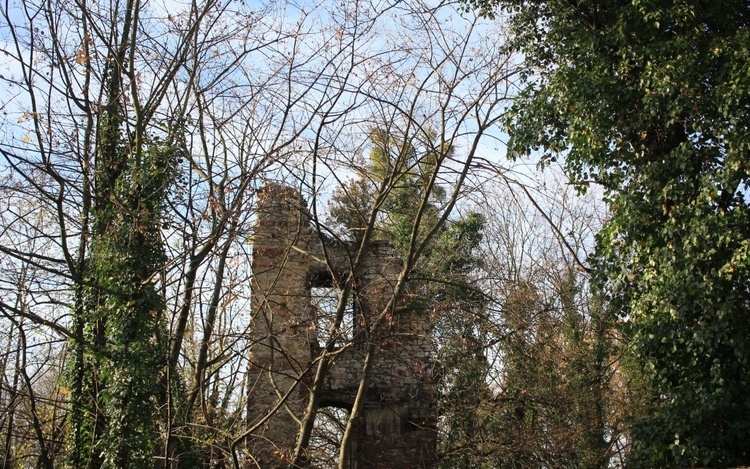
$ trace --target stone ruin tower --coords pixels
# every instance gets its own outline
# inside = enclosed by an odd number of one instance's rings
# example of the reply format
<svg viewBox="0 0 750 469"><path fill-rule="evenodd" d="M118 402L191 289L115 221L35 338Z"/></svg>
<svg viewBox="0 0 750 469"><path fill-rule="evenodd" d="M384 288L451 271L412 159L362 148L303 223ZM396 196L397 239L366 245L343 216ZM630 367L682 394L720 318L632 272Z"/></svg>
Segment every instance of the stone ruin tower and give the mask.
<svg viewBox="0 0 750 469"><path fill-rule="evenodd" d="M287 468L300 424L295 421L303 416L315 367L309 367L320 351L315 308L311 305L311 289L315 287L332 287L334 275L347 273L350 261L345 248L318 238L312 229L305 202L296 190L279 184L271 184L260 190L252 256L252 335L248 381L248 425L252 425L269 412L292 386L299 381L285 404L247 440L247 451L261 468ZM353 469L400 469L436 467L437 394L431 367L431 342L426 318L420 311L408 311L392 316L376 337L368 337L377 342L378 350L361 422L352 441L351 459L346 465ZM363 338L338 356L329 369L320 407L330 406L351 409L357 392L364 358L366 334L355 335L385 308L402 266L392 245L385 241L374 241L369 244L364 264L355 282L358 301L350 319L355 336ZM326 241L330 263L323 262L322 246Z"/></svg>

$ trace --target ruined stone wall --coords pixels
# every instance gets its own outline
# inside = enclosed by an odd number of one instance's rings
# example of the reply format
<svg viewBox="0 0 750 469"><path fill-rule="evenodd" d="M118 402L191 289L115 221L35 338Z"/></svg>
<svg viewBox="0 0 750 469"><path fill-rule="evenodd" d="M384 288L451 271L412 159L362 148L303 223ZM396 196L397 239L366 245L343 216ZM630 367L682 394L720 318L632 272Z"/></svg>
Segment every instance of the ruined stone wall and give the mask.
<svg viewBox="0 0 750 469"><path fill-rule="evenodd" d="M248 376L248 424L253 424L267 414L287 391L296 386L285 406L278 410L248 441L247 452L256 459L257 465L263 468L284 467L283 463L292 452L299 425L295 422L304 414L307 392L304 383L298 384L312 359L311 349L316 345L315 326L312 320L308 285L310 230L303 199L293 189L278 185L269 185L260 192L253 243L251 339Z"/></svg>
<svg viewBox="0 0 750 469"><path fill-rule="evenodd" d="M361 332L357 343L338 356L329 371L320 404L351 408L358 388L367 340L374 341L378 349L361 425L357 428L348 467L362 469L432 468L436 466L437 399L431 364L431 343L427 321L422 312L405 309L398 312L386 312L379 332L370 337L370 325L383 313L403 267L392 245L384 240L370 243L360 274L355 280L354 333ZM248 450L263 468L284 467L285 455L291 454L298 427L291 414L301 418L306 400L308 379L301 375L316 351L315 315L310 305L310 290L312 283L332 276L320 272L320 240L312 236L303 200L295 190L279 185L270 185L261 192L253 249L253 300L252 337L248 416L250 424L270 409L295 380L302 380L287 408L279 412L248 442ZM340 250L331 247L336 270L346 265Z"/></svg>

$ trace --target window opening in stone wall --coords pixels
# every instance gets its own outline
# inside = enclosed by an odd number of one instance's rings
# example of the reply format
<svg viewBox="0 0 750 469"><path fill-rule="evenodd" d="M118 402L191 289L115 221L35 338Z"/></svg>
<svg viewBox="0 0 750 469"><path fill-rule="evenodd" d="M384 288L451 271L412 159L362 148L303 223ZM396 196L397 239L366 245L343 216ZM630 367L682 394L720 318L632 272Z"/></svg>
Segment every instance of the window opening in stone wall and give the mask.
<svg viewBox="0 0 750 469"><path fill-rule="evenodd" d="M330 338L335 337L337 346L341 346L353 339L353 328L354 316L351 298L346 309L344 319L337 331L332 329L335 322L335 313L341 291L337 288L329 287L313 287L310 292L311 304L314 310L315 317L317 328L317 337L319 346L323 347Z"/></svg>

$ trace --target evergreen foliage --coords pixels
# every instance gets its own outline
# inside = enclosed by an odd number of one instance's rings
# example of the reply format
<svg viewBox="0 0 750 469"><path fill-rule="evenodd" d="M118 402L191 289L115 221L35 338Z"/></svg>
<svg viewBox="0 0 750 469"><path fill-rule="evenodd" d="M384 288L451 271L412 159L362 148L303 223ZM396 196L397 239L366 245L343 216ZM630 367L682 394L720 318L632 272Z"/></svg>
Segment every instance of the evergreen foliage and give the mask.
<svg viewBox="0 0 750 469"><path fill-rule="evenodd" d="M435 379L438 383L440 423L441 467L477 467L474 443L485 431L481 408L490 394L486 378L489 366L484 354L483 329L487 328L487 317L482 313L489 298L471 283L471 275L480 265L477 250L483 236L484 216L472 212L456 220L447 222L435 236L411 275L407 288L411 306L430 315L436 347ZM381 206L382 215L377 226L379 237L392 241L401 255L406 255L419 206L429 192L429 202L417 231L420 235L427 232L435 223L439 215L439 206L447 191L442 187L430 185L429 176L440 161L454 152L447 144L440 144L435 133L430 133L422 143L410 142L382 129L375 129L370 136L371 148L366 175L352 181L333 195L331 213L335 221L356 237L357 230L364 226L365 221L361 215L371 212L377 185L389 180L393 186Z"/></svg>

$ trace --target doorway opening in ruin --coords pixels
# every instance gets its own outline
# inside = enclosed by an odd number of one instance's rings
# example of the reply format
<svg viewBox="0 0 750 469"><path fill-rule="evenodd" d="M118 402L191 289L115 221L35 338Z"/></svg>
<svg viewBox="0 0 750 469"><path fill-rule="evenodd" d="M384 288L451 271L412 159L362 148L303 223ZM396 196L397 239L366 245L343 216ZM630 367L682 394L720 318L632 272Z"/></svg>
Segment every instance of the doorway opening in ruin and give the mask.
<svg viewBox="0 0 750 469"><path fill-rule="evenodd" d="M320 408L316 417L313 430L310 441L309 451L310 457L310 467L325 469L338 469L339 450L349 416L350 412L348 408L337 405L330 405L325 407Z"/></svg>

